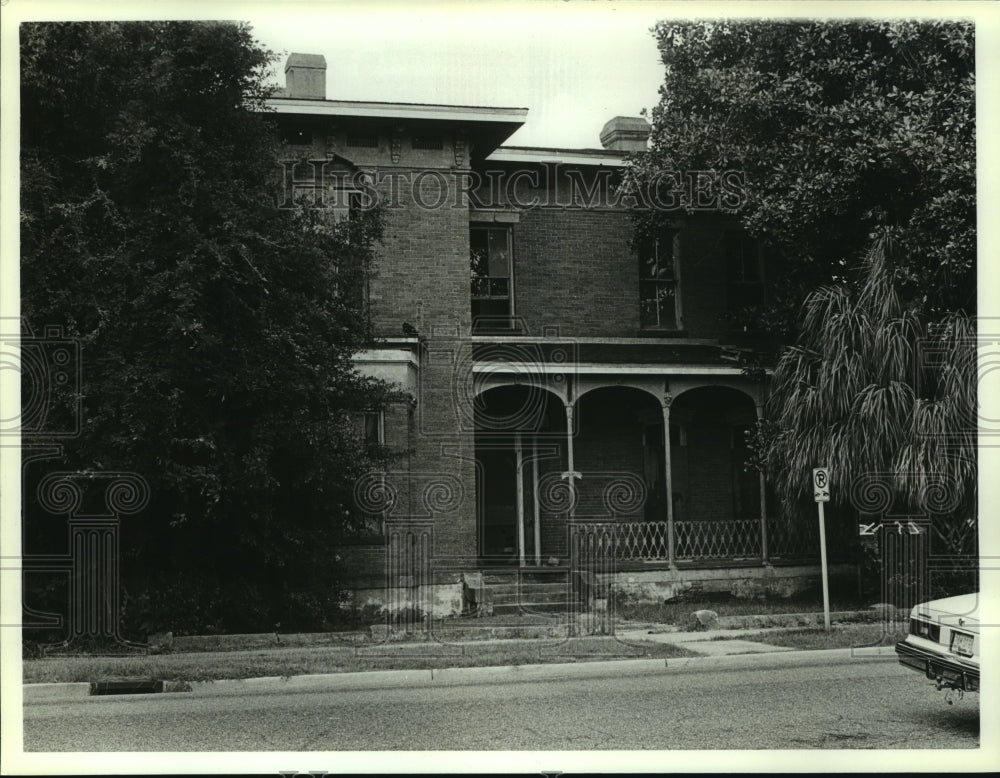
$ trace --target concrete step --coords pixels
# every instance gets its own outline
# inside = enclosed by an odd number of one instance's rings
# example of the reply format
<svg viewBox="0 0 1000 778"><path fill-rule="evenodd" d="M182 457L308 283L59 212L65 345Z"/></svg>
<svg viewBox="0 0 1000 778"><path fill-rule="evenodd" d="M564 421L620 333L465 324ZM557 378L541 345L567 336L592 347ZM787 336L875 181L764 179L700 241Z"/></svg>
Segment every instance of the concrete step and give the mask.
<svg viewBox="0 0 1000 778"><path fill-rule="evenodd" d="M490 584L485 587L486 591L497 596L503 596L519 594L527 599L536 596L544 597L555 595L566 596L569 590L565 583L524 583L520 584L512 583Z"/></svg>
<svg viewBox="0 0 1000 778"><path fill-rule="evenodd" d="M554 601L550 602L519 602L493 603L493 614L513 614L522 612L527 613L552 613L563 614L571 611L571 603L564 601Z"/></svg>
<svg viewBox="0 0 1000 778"><path fill-rule="evenodd" d="M570 627L564 623L557 623L549 626L540 625L483 627L467 626L444 629L434 632L434 637L444 642L450 641L519 639L528 640L543 638L564 638L570 634Z"/></svg>
<svg viewBox="0 0 1000 778"><path fill-rule="evenodd" d="M526 570L513 569L509 571L485 570L481 571L484 585L515 583L519 582L527 584L532 583L558 583L565 582L568 576L567 571L559 569L549 570Z"/></svg>

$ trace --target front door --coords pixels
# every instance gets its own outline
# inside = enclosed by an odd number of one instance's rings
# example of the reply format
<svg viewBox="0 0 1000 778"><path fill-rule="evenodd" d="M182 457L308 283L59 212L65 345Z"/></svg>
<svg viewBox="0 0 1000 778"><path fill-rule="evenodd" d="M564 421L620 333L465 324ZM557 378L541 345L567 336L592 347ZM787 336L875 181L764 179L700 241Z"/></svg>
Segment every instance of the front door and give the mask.
<svg viewBox="0 0 1000 778"><path fill-rule="evenodd" d="M484 561L526 565L541 565L540 509L537 496L538 466L536 447L532 438L526 439L520 432L510 440L477 446L477 513L479 532L479 554Z"/></svg>
<svg viewBox="0 0 1000 778"><path fill-rule="evenodd" d="M480 546L480 556L492 563L517 563L518 557L516 459L515 453L512 446L510 449L486 449L477 452L477 504Z"/></svg>

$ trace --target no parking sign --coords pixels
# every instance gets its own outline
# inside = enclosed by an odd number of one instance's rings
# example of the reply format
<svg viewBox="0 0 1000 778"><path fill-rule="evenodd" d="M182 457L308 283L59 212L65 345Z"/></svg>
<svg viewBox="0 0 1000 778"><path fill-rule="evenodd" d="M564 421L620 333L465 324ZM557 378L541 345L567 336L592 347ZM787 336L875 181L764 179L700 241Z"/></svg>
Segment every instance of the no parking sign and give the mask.
<svg viewBox="0 0 1000 778"><path fill-rule="evenodd" d="M828 578L824 514L823 503L830 501L829 467L814 468L812 478L814 489L814 498L817 504L819 524L820 547L824 609L824 622L826 630L830 630L830 619L828 585Z"/></svg>
<svg viewBox="0 0 1000 778"><path fill-rule="evenodd" d="M826 502L830 501L829 481L829 469L825 467L813 469L814 498L816 502Z"/></svg>

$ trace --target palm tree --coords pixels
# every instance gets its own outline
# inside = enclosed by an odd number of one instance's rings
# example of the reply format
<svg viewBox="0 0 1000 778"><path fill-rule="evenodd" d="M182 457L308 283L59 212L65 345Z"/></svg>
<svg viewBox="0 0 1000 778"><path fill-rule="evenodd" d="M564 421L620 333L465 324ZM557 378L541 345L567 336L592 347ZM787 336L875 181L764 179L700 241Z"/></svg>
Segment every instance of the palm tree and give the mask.
<svg viewBox="0 0 1000 778"><path fill-rule="evenodd" d="M812 507L811 468L830 467L832 506L851 513L927 515L946 553L976 556L976 361L974 321L962 311L927 311L924 299L901 299L888 238L877 239L865 258L857 284L840 283L817 289L804 303L800 341L782 355L775 370L768 408L769 424L761 435L763 465L787 519L809 515L802 509Z"/></svg>

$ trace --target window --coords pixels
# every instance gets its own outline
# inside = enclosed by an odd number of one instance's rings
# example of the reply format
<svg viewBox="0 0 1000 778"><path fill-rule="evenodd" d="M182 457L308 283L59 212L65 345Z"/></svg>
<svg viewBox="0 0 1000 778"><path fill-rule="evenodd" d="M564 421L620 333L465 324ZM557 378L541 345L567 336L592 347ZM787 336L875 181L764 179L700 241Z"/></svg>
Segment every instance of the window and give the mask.
<svg viewBox="0 0 1000 778"><path fill-rule="evenodd" d="M363 438L367 448L371 451L385 445L384 416L383 411L368 411L363 414L362 420L363 430L362 428ZM374 512L364 511L362 514L364 521L359 533L361 537L377 535L382 535L386 518L385 512ZM381 485L380 494L385 492L385 477L383 473L378 476Z"/></svg>
<svg viewBox="0 0 1000 778"><path fill-rule="evenodd" d="M470 231L470 257L473 329L509 329L513 325L511 239L509 227L485 227L472 227Z"/></svg>
<svg viewBox="0 0 1000 778"><path fill-rule="evenodd" d="M369 411L364 413L364 435L365 443L370 447L375 447L384 445L384 414L380 411Z"/></svg>
<svg viewBox="0 0 1000 778"><path fill-rule="evenodd" d="M356 219L361 209L361 194L358 190L346 189L330 189L324 204L334 223L339 223Z"/></svg>
<svg viewBox="0 0 1000 778"><path fill-rule="evenodd" d="M678 296L679 279L676 268L675 246L678 234L674 231L665 231L653 239L649 240L640 247L640 271L639 275L640 295L640 326L645 329L678 329L680 325L680 310Z"/></svg>
<svg viewBox="0 0 1000 778"><path fill-rule="evenodd" d="M725 245L727 269L728 307L731 312L750 306L759 305L764 302L763 287L763 278L760 246L757 241L741 231L727 231L725 235Z"/></svg>

